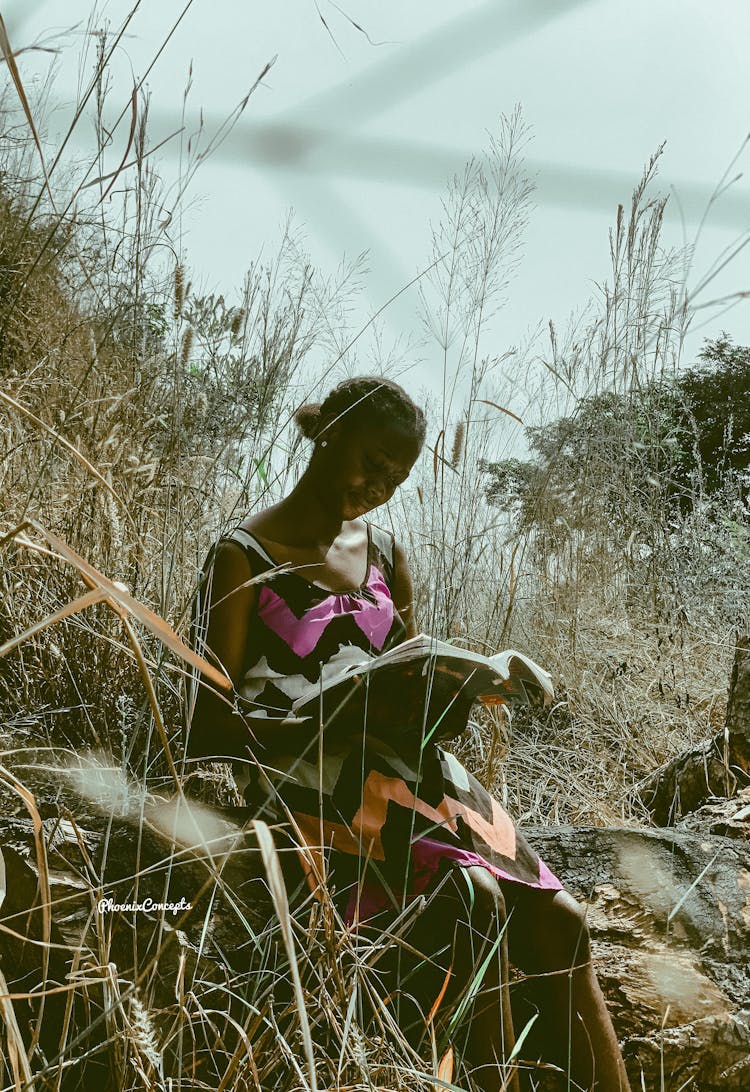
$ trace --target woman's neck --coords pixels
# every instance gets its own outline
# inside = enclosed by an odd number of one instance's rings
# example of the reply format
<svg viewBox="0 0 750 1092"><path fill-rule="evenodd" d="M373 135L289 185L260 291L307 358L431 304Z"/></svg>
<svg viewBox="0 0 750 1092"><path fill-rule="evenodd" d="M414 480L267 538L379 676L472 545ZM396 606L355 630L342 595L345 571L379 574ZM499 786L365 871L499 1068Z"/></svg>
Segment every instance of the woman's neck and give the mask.
<svg viewBox="0 0 750 1092"><path fill-rule="evenodd" d="M276 513L280 522L294 534L295 539L303 538L306 543L317 545L329 545L342 533L343 521L340 513L323 504L324 492L320 490L313 476L305 472L288 496L276 506Z"/></svg>

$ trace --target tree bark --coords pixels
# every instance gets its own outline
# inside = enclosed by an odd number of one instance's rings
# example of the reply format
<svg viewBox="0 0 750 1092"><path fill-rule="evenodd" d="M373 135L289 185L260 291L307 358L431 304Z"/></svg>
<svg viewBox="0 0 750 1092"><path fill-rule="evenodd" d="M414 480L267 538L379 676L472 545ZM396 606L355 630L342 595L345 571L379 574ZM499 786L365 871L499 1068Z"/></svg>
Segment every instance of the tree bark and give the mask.
<svg viewBox="0 0 750 1092"><path fill-rule="evenodd" d="M726 717L724 729L706 742L681 754L653 772L636 789L656 825L671 826L682 816L698 809L709 797L731 797L741 788L750 784L750 636L745 635L737 640L730 682Z"/></svg>

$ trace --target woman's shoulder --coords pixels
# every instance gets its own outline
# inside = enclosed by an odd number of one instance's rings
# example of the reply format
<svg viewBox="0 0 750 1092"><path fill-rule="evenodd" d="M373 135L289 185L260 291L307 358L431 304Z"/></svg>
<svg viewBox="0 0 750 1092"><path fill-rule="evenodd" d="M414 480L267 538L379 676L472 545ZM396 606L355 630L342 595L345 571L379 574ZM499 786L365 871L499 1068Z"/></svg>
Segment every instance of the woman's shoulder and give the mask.
<svg viewBox="0 0 750 1092"><path fill-rule="evenodd" d="M273 537L273 530L278 522L277 505L272 505L262 510L246 515L237 526L251 534L256 534L262 537Z"/></svg>

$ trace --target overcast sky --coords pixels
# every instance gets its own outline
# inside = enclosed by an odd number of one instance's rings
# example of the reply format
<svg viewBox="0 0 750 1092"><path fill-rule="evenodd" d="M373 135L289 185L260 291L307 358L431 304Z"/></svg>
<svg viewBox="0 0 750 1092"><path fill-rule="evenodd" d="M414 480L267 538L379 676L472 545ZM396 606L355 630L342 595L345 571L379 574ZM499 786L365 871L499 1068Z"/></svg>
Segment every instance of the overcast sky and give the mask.
<svg viewBox="0 0 750 1092"><path fill-rule="evenodd" d="M272 255L287 209L292 208L315 264L332 272L343 256L368 251L370 272L360 314L375 310L414 276L427 260L430 221L438 217L447 177L498 130L498 118L519 103L533 135L527 155L538 186L519 271L494 330L499 353L551 318L562 328L607 273L608 235L618 202L628 203L645 161L666 140L660 171L661 189L673 193L665 238L671 245L692 239L713 191L750 130L750 67L745 56L750 35L750 5L744 0L497 0L470 5L444 0L382 0L375 5L359 0L284 0L252 4L243 0L193 0L147 79L155 137L177 129L190 64L194 70L188 121L202 109L208 131L220 125L272 57L277 59L230 137L196 175L183 227L183 249L196 281L232 296L260 248ZM87 0L11 0L0 7L15 50L41 39L61 53L30 52L18 58L23 78L37 81L56 62L60 129L81 80L81 56L92 6ZM128 102L134 76L140 79L185 6L185 0L143 0L113 62L113 101ZM743 177L715 203L701 232L693 280L750 225L750 186ZM727 329L741 343L750 344L750 299L721 316L706 308L689 340L688 355L693 357L703 338ZM705 300L750 288L750 247L707 289ZM386 339L417 330L413 290L387 311ZM133 4L116 0L100 6L95 25L117 27ZM175 172L177 140L163 151L163 172ZM750 153L742 152L730 177L748 168ZM432 366L428 350L421 367L428 378ZM84 71L93 69L93 51L90 45Z"/></svg>

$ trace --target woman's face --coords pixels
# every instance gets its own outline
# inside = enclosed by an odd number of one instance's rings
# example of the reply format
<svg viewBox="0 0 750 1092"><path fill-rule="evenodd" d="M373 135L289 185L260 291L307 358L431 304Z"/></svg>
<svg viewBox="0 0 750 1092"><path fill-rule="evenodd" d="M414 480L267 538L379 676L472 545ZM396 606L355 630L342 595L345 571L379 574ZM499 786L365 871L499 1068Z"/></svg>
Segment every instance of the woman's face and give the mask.
<svg viewBox="0 0 750 1092"><path fill-rule="evenodd" d="M419 454L421 444L399 426L358 422L351 425L333 426L327 433L328 442L325 449L317 449L324 459L319 459L320 479L332 501L339 507L342 520L352 520L367 513L390 499L399 485L406 480Z"/></svg>

